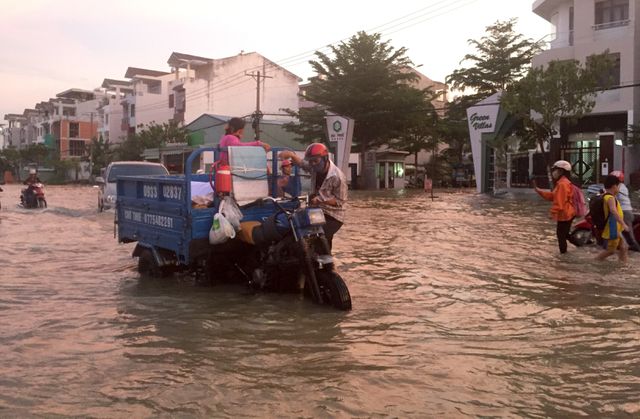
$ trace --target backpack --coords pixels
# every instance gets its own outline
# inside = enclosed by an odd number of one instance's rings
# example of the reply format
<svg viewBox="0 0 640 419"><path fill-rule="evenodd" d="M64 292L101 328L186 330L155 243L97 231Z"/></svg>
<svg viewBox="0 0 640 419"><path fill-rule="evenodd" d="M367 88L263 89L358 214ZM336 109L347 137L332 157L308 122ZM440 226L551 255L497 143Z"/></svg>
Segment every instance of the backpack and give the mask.
<svg viewBox="0 0 640 419"><path fill-rule="evenodd" d="M605 217L604 204L604 196L609 193L605 193L594 196L589 203L589 211L592 221L592 223L596 226L598 230L603 230L606 223L608 217Z"/></svg>
<svg viewBox="0 0 640 419"><path fill-rule="evenodd" d="M586 214L586 205L583 192L579 187L572 183L571 185L572 191L572 202L576 212L576 217L584 217Z"/></svg>

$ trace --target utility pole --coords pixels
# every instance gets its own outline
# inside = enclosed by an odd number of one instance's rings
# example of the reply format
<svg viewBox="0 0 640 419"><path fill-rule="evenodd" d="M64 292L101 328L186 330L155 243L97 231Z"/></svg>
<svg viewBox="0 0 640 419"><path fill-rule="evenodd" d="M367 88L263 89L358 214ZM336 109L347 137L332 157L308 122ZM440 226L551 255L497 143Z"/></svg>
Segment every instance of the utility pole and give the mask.
<svg viewBox="0 0 640 419"><path fill-rule="evenodd" d="M90 140L88 148L89 172L89 176L91 176L93 167L92 155L93 131L94 123L93 125L94 115L95 112L92 111L83 115L90 115Z"/></svg>
<svg viewBox="0 0 640 419"><path fill-rule="evenodd" d="M262 79L269 78L274 78L270 76L262 75L258 70L257 73L245 73L246 76L250 76L256 79L257 83L256 102L256 111L252 114L253 119L252 124L255 134L255 139L258 140L260 131L260 120L263 115L260 109L260 81L262 77Z"/></svg>

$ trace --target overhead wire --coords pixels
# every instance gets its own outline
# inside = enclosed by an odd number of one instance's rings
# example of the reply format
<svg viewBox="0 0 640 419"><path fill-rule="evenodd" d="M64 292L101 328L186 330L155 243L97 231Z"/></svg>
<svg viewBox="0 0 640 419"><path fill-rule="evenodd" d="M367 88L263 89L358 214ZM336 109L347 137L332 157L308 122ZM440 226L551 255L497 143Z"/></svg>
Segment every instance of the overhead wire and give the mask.
<svg viewBox="0 0 640 419"><path fill-rule="evenodd" d="M399 28L394 31L389 33L394 33L407 28L443 15L478 1L479 0L440 0L416 11L372 28L369 31L380 29L388 27L388 29ZM319 48L301 53L273 62L269 60L260 65L248 68L244 72L249 72L267 67L272 68L280 67L284 69L286 65L293 65L307 61L319 51L326 49L330 49L332 45L326 45ZM189 99L198 99L214 93L220 92L222 87L231 83L237 79L240 73L236 73L226 78L218 80L213 83L213 90L210 86L205 86L190 93ZM154 104L146 104L136 109L136 112L148 110L162 109L167 101L163 100L155 103L158 107L153 107ZM346 41L351 38L344 38L334 43L335 44ZM450 9L438 14L433 14L448 7ZM381 35L385 36L385 30L381 30ZM227 86L226 88L238 86L235 84L232 86ZM436 7L444 3L446 6ZM458 5L452 9L449 7ZM412 21L419 19L416 23ZM406 24L410 22L413 22L409 25Z"/></svg>

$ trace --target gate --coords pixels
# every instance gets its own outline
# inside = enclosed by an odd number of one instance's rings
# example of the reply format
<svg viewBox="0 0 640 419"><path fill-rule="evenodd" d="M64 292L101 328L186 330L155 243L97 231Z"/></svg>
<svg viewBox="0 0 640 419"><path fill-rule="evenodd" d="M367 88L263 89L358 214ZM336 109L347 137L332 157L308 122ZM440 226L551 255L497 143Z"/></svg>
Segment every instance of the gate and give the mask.
<svg viewBox="0 0 640 419"><path fill-rule="evenodd" d="M572 171L576 178L578 184L583 185L588 185L597 183L598 176L599 158L600 151L599 147L569 147L561 149L561 159L569 161L572 165Z"/></svg>

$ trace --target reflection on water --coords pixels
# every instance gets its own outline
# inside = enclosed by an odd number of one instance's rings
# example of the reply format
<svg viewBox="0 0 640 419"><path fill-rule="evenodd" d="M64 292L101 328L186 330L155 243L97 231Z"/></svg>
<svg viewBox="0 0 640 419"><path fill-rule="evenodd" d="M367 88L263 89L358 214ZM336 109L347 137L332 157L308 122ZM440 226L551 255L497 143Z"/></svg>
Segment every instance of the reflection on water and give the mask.
<svg viewBox="0 0 640 419"><path fill-rule="evenodd" d="M97 191L83 187L48 187L49 208L32 212L15 207L11 200L20 187L9 185L2 194L0 280L0 416L179 417L282 416L286 417L381 416L412 417L509 416L541 417L594 416L637 417L640 413L640 280L637 267L640 255L633 253L626 267L612 261L595 263L596 248L570 248L567 255L557 255L553 223L546 218L547 204L534 199L495 199L468 193L442 193L434 200L418 192L352 193L348 221L333 242L339 269L350 288L355 308L349 314L314 305L295 295L249 294L240 286L198 287L190 278L177 276L161 281L139 279L129 245L118 245L113 236L113 212L96 213Z"/></svg>

